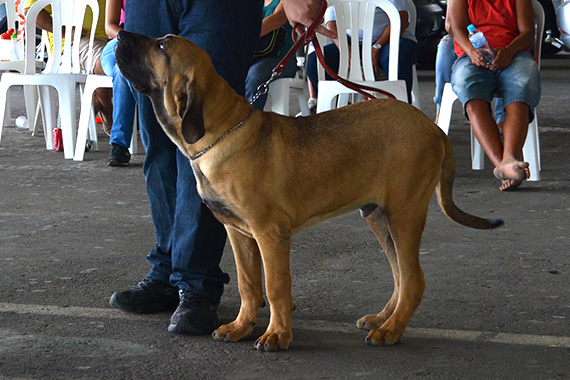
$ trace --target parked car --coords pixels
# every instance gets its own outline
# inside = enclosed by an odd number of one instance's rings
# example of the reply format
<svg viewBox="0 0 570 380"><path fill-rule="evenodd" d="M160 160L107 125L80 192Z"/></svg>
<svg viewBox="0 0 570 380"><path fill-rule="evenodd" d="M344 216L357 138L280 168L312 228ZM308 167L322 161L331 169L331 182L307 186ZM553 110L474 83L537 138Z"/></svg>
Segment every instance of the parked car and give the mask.
<svg viewBox="0 0 570 380"><path fill-rule="evenodd" d="M417 12L416 33L416 37L418 41L419 56L418 67L428 69L435 67L435 59L437 50L437 46L441 38L446 34L444 22L445 22L445 11L448 0L414 0Z"/></svg>

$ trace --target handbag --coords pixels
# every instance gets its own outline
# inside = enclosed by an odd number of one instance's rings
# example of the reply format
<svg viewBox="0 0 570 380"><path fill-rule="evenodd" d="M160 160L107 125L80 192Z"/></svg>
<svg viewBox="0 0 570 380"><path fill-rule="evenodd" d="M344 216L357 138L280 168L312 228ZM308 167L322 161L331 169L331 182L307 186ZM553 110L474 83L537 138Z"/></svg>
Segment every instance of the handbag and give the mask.
<svg viewBox="0 0 570 380"><path fill-rule="evenodd" d="M272 31L266 35L260 38L259 44L257 49L254 54L254 58L261 58L278 56L280 51L283 46L286 35L286 31L284 26Z"/></svg>

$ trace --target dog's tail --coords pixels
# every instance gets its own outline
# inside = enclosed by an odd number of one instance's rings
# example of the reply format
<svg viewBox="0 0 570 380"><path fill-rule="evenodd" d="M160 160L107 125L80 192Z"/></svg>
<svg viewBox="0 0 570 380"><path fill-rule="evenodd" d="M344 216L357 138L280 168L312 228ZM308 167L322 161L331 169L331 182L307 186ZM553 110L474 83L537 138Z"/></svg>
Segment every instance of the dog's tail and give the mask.
<svg viewBox="0 0 570 380"><path fill-rule="evenodd" d="M442 164L442 168L439 183L436 190L439 204L442 209L447 216L454 221L462 225L478 229L494 229L504 224L503 219L488 219L475 216L468 213L458 208L454 203L452 193L455 174L455 159L453 150L449 139L445 135L445 155Z"/></svg>

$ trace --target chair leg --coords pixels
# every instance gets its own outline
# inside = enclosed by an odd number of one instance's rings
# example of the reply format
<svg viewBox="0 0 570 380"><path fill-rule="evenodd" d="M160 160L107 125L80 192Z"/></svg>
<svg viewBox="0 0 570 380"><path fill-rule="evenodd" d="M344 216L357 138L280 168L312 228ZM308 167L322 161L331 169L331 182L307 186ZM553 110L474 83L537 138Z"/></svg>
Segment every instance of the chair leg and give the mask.
<svg viewBox="0 0 570 380"><path fill-rule="evenodd" d="M35 116L37 105L38 98L36 86L24 86L24 92L26 113L29 123L29 131L34 133L35 129Z"/></svg>
<svg viewBox="0 0 570 380"><path fill-rule="evenodd" d="M419 91L419 85L417 75L416 65L414 64L412 67L413 75L412 96L412 105L419 109L421 109L420 101L419 96L420 92Z"/></svg>
<svg viewBox="0 0 570 380"><path fill-rule="evenodd" d="M88 132L90 128L90 122L92 111L92 104L94 92L95 88L93 88L88 84L86 84L83 95L81 103L81 108L77 134L77 142L75 148L75 153L73 157L73 161L83 161L85 151L85 147L84 143L87 139Z"/></svg>
<svg viewBox="0 0 570 380"><path fill-rule="evenodd" d="M449 134L449 130L453 104L457 99L457 95L453 91L450 83L446 83L444 87L438 122L438 126L445 132L443 133Z"/></svg>
<svg viewBox="0 0 570 380"><path fill-rule="evenodd" d="M540 162L539 139L536 118L535 114L535 119L529 125L527 136L523 148L523 152L524 160L529 163L529 167L531 174L529 181L540 181L540 169L541 171Z"/></svg>
<svg viewBox="0 0 570 380"><path fill-rule="evenodd" d="M485 154L479 142L475 136L472 128L470 128L471 138L471 146L472 168L474 170L480 170L484 169L484 160Z"/></svg>
<svg viewBox="0 0 570 380"><path fill-rule="evenodd" d="M309 116L310 114L307 103L307 99L303 90L299 88L292 88L292 89L295 93L297 97L301 112L301 115L305 116Z"/></svg>
<svg viewBox="0 0 570 380"><path fill-rule="evenodd" d="M39 102L41 105L41 111L44 134L46 145L46 149L53 150L52 131L56 124L56 113L54 107L55 103L50 101L53 91L50 86L43 85L45 86L39 86Z"/></svg>
<svg viewBox="0 0 570 380"><path fill-rule="evenodd" d="M138 110L136 106L135 107L134 112L133 131L131 139L131 144L129 149L131 154L138 154L138 140L139 136L138 127Z"/></svg>
<svg viewBox="0 0 570 380"><path fill-rule="evenodd" d="M5 112L3 117L3 121L4 125L11 125L11 101L10 96L8 96L6 97L5 106Z"/></svg>
<svg viewBox="0 0 570 380"><path fill-rule="evenodd" d="M59 92L59 98L60 102L59 113L61 120L64 150L64 159L73 159L76 140L76 136L75 135L76 131L75 108L75 92L76 82L71 82L67 84L66 88L61 88Z"/></svg>
<svg viewBox="0 0 570 380"><path fill-rule="evenodd" d="M6 124L5 119L5 115L7 114L7 110L8 94L9 86L5 86L0 80L0 141L1 143L2 132L3 126Z"/></svg>

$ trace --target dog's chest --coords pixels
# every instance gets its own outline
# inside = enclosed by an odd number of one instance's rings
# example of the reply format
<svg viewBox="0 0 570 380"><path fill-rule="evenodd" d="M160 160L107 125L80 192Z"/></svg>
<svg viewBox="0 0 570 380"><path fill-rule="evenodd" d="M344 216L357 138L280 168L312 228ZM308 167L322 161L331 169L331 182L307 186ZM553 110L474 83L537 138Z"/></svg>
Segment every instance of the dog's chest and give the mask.
<svg viewBox="0 0 570 380"><path fill-rule="evenodd" d="M222 223L236 226L244 223L241 219L230 206L218 193L214 188L209 180L200 169L198 166L193 166L194 171L197 182L198 191L204 203Z"/></svg>

